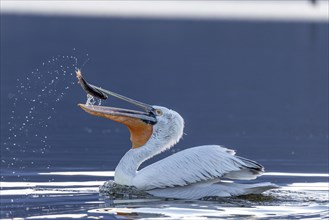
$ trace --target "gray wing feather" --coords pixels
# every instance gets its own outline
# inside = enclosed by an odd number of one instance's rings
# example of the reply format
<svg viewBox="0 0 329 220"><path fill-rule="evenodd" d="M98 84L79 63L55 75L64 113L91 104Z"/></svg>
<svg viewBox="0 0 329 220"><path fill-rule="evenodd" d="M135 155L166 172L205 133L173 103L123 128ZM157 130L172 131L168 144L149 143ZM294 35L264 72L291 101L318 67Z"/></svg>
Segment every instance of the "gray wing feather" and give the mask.
<svg viewBox="0 0 329 220"><path fill-rule="evenodd" d="M253 179L262 174L263 168L261 165L251 160L235 156L235 151L216 145L206 145L208 146L203 146L191 148L181 151L155 163L139 171L134 180L134 185L138 188L148 189L181 186L185 186L194 183L216 179L223 177L223 178L236 179Z"/></svg>

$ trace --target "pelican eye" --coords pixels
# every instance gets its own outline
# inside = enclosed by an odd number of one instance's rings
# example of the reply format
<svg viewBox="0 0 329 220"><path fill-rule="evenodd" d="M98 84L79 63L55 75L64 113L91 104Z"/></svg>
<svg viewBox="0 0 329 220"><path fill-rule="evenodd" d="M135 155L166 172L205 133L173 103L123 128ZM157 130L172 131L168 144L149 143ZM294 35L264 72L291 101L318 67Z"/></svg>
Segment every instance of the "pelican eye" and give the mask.
<svg viewBox="0 0 329 220"><path fill-rule="evenodd" d="M156 109L155 112L157 116L159 116L163 115L163 113L160 109Z"/></svg>

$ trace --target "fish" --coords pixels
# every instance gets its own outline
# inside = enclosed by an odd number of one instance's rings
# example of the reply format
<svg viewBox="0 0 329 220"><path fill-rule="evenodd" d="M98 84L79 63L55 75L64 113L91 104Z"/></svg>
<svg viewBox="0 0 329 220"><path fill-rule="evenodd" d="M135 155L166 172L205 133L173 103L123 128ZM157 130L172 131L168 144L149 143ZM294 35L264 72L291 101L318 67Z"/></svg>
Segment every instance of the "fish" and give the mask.
<svg viewBox="0 0 329 220"><path fill-rule="evenodd" d="M77 69L76 72L76 76L78 80L78 82L86 93L94 97L105 100L109 97L104 93L104 92L99 89L102 89L88 83L83 77L80 69Z"/></svg>

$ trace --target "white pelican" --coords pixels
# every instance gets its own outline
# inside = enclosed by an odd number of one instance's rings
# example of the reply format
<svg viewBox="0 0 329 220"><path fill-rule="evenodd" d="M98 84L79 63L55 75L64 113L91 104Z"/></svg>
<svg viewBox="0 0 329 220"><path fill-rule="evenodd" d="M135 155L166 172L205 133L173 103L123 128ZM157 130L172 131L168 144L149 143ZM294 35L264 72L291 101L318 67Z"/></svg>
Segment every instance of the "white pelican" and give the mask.
<svg viewBox="0 0 329 220"><path fill-rule="evenodd" d="M159 106L151 106L131 99L98 87L92 86L91 89L97 89L97 92L101 92L129 102L143 108L145 112L102 106L79 104L81 108L92 115L99 116L121 123L127 126L130 132L130 138L132 145L131 149L123 156L115 170L114 181L118 184L129 186L133 186L140 190L146 191L152 195L169 198L198 199L209 196L217 196L222 197L243 195L250 194L259 194L269 189L278 188L275 184L267 183L244 184L228 181L223 181L220 179L243 180L251 180L256 178L264 172L263 166L254 161L236 156L234 151L217 145L209 145L194 147L181 151L139 170L138 169L143 162L162 152L171 148L179 141L183 134L184 124L183 118L176 112L167 108Z"/></svg>

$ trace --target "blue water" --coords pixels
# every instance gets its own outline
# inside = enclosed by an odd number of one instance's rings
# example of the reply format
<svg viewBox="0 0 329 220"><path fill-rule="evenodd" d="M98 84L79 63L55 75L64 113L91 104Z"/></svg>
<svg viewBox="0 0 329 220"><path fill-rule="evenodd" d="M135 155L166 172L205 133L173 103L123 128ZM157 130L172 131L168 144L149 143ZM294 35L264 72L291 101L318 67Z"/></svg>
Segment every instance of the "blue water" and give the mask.
<svg viewBox="0 0 329 220"><path fill-rule="evenodd" d="M250 216L258 218L323 218L328 216L328 82L328 23L305 23L271 22L159 20L21 16L1 13L1 218L27 217L42 218L70 217L124 218L199 218L203 217L236 218ZM129 134L125 127L102 118L92 117L81 110L76 104L86 102L86 96L76 81L74 70L81 67L86 79L95 84L146 103L160 105L174 109L184 117L186 125L184 138L171 150L148 161L146 165L180 150L203 144L219 144L237 150L238 155L255 160L264 165L268 174L261 177L256 181L270 181L283 187L279 190L270 192L263 199L239 198L223 200L197 201L164 200L160 199L112 198L98 194L98 186L113 178L112 172L122 156L130 147ZM110 99L102 104L124 107L132 107L116 100Z"/></svg>

